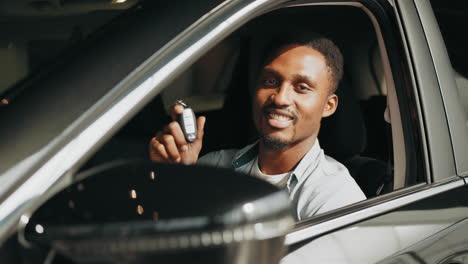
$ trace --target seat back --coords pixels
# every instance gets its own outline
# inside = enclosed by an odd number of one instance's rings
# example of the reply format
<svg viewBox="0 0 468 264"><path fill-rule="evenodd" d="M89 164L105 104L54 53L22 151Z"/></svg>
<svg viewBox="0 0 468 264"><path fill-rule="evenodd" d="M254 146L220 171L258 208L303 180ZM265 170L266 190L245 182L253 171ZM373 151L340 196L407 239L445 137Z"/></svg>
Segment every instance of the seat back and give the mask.
<svg viewBox="0 0 468 264"><path fill-rule="evenodd" d="M326 154L336 159L341 162L343 162L350 158L363 152L366 146L366 137L367 139L366 128L362 113L359 106L354 99L349 80L346 75L340 83L336 93L338 97L338 106L334 114L328 117L322 119L321 127L318 137L320 143Z"/></svg>
<svg viewBox="0 0 468 264"><path fill-rule="evenodd" d="M364 118L359 105L352 95L349 79L345 76L338 87L337 93L339 100L337 111L332 116L322 119L322 125L318 136L321 146L326 154L336 159L345 165L348 169L351 175L356 181L368 198L370 198L390 190L391 178L391 171L385 162L371 157L367 157L362 154L366 150L367 138L367 130ZM386 145L386 141L381 143Z"/></svg>

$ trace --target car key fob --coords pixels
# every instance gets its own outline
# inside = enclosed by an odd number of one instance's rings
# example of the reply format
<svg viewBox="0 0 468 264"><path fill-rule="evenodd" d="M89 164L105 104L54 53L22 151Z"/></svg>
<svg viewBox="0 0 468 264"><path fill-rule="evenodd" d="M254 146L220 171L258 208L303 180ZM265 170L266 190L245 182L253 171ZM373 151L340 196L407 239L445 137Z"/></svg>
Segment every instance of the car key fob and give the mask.
<svg viewBox="0 0 468 264"><path fill-rule="evenodd" d="M177 121L181 127L185 137L186 141L190 143L194 142L197 136L197 132L196 117L194 111L186 104L181 100L177 100L176 103L181 105L185 108L184 109L183 113L177 115Z"/></svg>

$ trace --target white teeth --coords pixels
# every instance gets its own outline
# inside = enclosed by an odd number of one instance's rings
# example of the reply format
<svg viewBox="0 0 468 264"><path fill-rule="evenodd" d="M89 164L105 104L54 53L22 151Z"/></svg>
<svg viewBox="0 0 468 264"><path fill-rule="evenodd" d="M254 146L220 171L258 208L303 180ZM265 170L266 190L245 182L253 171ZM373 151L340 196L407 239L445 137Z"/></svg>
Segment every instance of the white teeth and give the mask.
<svg viewBox="0 0 468 264"><path fill-rule="evenodd" d="M286 121L291 120L291 118L287 116L276 114L270 113L269 116L270 118L281 121Z"/></svg>

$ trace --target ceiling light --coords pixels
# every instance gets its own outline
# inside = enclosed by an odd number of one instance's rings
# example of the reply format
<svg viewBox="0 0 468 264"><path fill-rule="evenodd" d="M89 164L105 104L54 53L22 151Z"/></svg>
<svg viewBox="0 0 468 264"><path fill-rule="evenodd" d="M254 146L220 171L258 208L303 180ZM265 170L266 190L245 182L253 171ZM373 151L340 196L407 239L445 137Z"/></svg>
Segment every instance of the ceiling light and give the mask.
<svg viewBox="0 0 468 264"><path fill-rule="evenodd" d="M35 231L40 234L44 233L44 229L42 225L38 224L35 226Z"/></svg>
<svg viewBox="0 0 468 264"><path fill-rule="evenodd" d="M143 206L139 205L137 207L137 214L142 215L144 212Z"/></svg>
<svg viewBox="0 0 468 264"><path fill-rule="evenodd" d="M135 190L130 190L130 196L132 199L136 199L137 198L137 194Z"/></svg>

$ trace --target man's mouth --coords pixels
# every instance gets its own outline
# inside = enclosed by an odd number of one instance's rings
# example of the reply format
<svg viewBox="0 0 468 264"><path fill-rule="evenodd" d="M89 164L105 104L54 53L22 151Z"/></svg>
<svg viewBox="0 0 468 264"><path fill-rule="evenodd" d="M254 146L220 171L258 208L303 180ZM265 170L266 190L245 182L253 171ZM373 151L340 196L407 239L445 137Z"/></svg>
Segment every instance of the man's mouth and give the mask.
<svg viewBox="0 0 468 264"><path fill-rule="evenodd" d="M293 115L287 111L283 110L267 110L265 112L268 124L272 127L282 129L280 128L285 128L289 126L293 123L294 119Z"/></svg>

